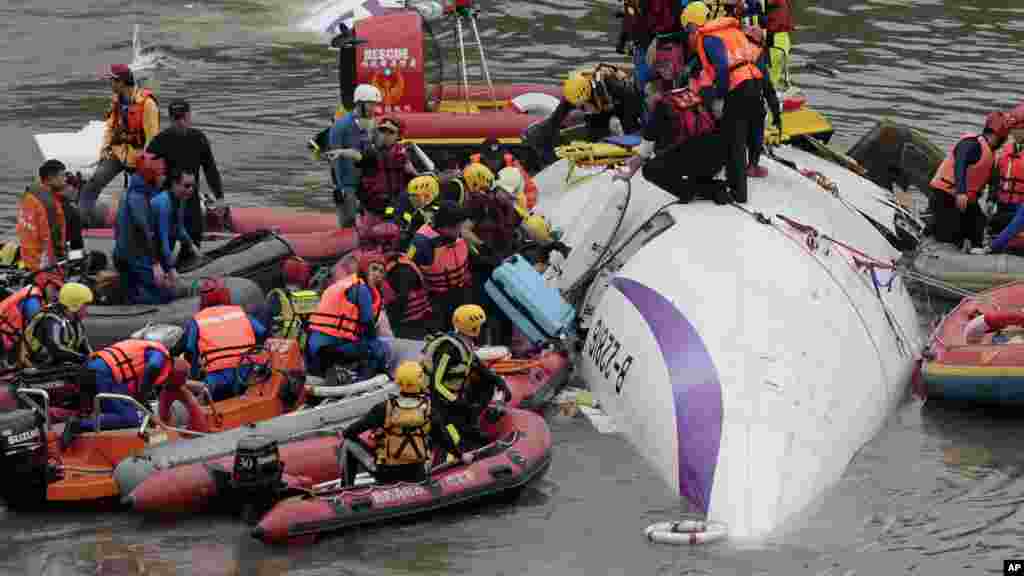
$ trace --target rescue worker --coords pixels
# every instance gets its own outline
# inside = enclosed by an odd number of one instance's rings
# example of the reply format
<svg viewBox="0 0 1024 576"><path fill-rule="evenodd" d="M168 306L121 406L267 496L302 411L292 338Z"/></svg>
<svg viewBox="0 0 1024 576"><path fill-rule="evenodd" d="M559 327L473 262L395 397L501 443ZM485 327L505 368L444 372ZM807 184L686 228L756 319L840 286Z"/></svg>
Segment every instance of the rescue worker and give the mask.
<svg viewBox="0 0 1024 576"><path fill-rule="evenodd" d="M423 175L413 178L409 183L405 193L400 196L394 206L389 206L385 211L385 219L398 224L400 233L399 250L404 252L408 251L415 233L433 217L428 210L440 193L440 184L438 178L433 175Z"/></svg>
<svg viewBox="0 0 1024 576"><path fill-rule="evenodd" d="M316 310L309 318L309 333L305 355L307 370L310 375L323 377L330 365L356 360L361 362L359 374L360 381L367 379L385 371L389 350L387 346L378 336L377 324L382 307L380 288L386 274L386 262L381 254L367 252L360 257L357 273L337 281L324 291Z"/></svg>
<svg viewBox="0 0 1024 576"><path fill-rule="evenodd" d="M526 184L521 173L519 168L512 166L508 166L498 171L494 185L495 191L504 193L508 199L514 200L514 207L517 213L521 216L528 214L529 210L527 197L525 192ZM536 196L536 190L533 191L534 199Z"/></svg>
<svg viewBox="0 0 1024 576"><path fill-rule="evenodd" d="M377 484L385 485L399 482L416 483L426 480L432 453L432 437L437 435L431 424L432 414L430 397L426 392L425 376L419 362L405 361L395 371L395 380L400 393L377 404L358 421L346 427L343 433L343 486L353 486L360 465L372 473ZM369 430L375 431L375 457L370 456L371 451L358 436Z"/></svg>
<svg viewBox="0 0 1024 576"><path fill-rule="evenodd" d="M671 34L680 31L680 12L684 2L669 0L623 0L623 22L616 49L621 54L631 54L634 66L634 81L637 89L642 90L653 77L652 71L648 64L646 56L651 46L655 44L656 35Z"/></svg>
<svg viewBox="0 0 1024 576"><path fill-rule="evenodd" d="M714 178L727 161L725 147L715 119L705 108L700 97L688 88L676 90L656 99L651 121L644 127L641 144L636 155L630 159L615 178L629 180L642 165L645 178L685 203L697 196L710 197L721 205L729 202L724 186Z"/></svg>
<svg viewBox="0 0 1024 576"><path fill-rule="evenodd" d="M127 304L159 304L170 300L167 274L173 271L172 263L161 250L157 235L157 212L151 201L158 195L166 173L166 161L147 152L141 155L136 172L130 179L129 187L119 207L115 227L114 265L119 274L122 296ZM177 279L172 273L171 280Z"/></svg>
<svg viewBox="0 0 1024 576"><path fill-rule="evenodd" d="M987 250L981 249L980 253L1006 251L1010 241L1024 231L1024 108L1018 118L1011 115L1013 127L1008 131L1012 139L998 151L996 161L997 177L996 192L998 207L990 222L993 231L997 233ZM971 251L978 252L978 248Z"/></svg>
<svg viewBox="0 0 1024 576"><path fill-rule="evenodd" d="M25 338L21 342L18 363L20 368L35 367L46 367L66 363L82 365L92 352L82 320L86 317L88 305L94 300L91 290L81 283L68 282L60 288L57 302L43 308L32 317L25 329Z"/></svg>
<svg viewBox="0 0 1024 576"><path fill-rule="evenodd" d="M100 154L100 161L90 180L83 186L78 200L84 226L103 226L106 215L94 214L94 207L101 192L118 174L127 169L135 169L136 158L159 132L159 111L156 99L150 90L137 87L134 76L129 66L124 64L114 64L110 68L107 78L111 81L112 99L107 116L103 142Z"/></svg>
<svg viewBox="0 0 1024 576"><path fill-rule="evenodd" d="M142 339L127 339L92 353L85 366L95 379L95 393L111 393L131 396L145 405L157 387L162 386L171 378L174 371L173 361L167 348L159 342ZM102 430L113 429L134 428L140 426L143 416L132 403L121 400L100 400L100 416L83 418L72 417L66 422L62 439L62 446L65 450L79 431L95 431L98 425Z"/></svg>
<svg viewBox="0 0 1024 576"><path fill-rule="evenodd" d="M333 162L332 175L334 186L334 197L339 227L350 227L354 225L356 216L359 211L358 193L361 176L360 171L356 163L362 160L362 153L366 151L370 144L373 127L373 108L382 102L381 92L374 86L369 84L361 84L355 88L353 110L340 118L331 129L328 136L329 150L325 156Z"/></svg>
<svg viewBox="0 0 1024 576"><path fill-rule="evenodd" d="M503 379L484 365L475 353L476 341L487 318L482 307L472 304L459 307L452 316L454 331L436 336L429 340L423 351L423 365L432 399L432 408L437 415L434 424L444 432L438 435L440 451L435 451L435 462L446 453L462 459L465 453L485 445L489 441L480 433L479 419L493 398L497 389L503 390L506 401L511 398L511 393Z"/></svg>
<svg viewBox="0 0 1024 576"><path fill-rule="evenodd" d="M773 86L780 87L785 91L789 86L788 70L791 45L790 33L795 30L792 8L790 0L764 0L764 7L758 0L747 0L741 15L755 18L765 33L765 41L763 45L768 53L768 62L769 80Z"/></svg>
<svg viewBox="0 0 1024 576"><path fill-rule="evenodd" d="M189 379L204 383L214 402L241 395L247 387L253 364L245 362L246 357L269 336L269 316L266 306L261 303L252 305L247 308L230 304L213 304L218 300L209 292L204 292L201 297L201 310L186 323L181 339L171 352L172 358L182 354L190 364Z"/></svg>
<svg viewBox="0 0 1024 576"><path fill-rule="evenodd" d="M386 309L394 336L400 338L418 340L435 331L433 311L423 276L417 265L404 253L388 255L384 281L380 287L382 304Z"/></svg>
<svg viewBox="0 0 1024 576"><path fill-rule="evenodd" d="M19 201L16 231L20 248L21 261L26 269L33 271L49 268L67 255L66 246L68 238L68 230L66 224L64 192L67 186L66 166L58 160L51 159L44 162L38 170L39 182L26 189Z"/></svg>
<svg viewBox="0 0 1024 576"><path fill-rule="evenodd" d="M366 227L371 227L387 217L387 209L394 204L416 172L409 157L405 146L399 143L402 127L400 121L393 117L384 117L377 121L373 146L366 148L357 165L362 174L359 189L359 200L367 216L371 217L366 223Z"/></svg>
<svg viewBox="0 0 1024 576"><path fill-rule="evenodd" d="M504 148L496 138L491 137L484 141L481 147L481 151L470 156L470 163L483 163L494 173L500 176L503 169L508 168L515 168L520 175L522 180L521 191L524 196L524 202L523 209L528 211L533 209L537 200L537 188L533 179L515 156L508 152Z"/></svg>
<svg viewBox="0 0 1024 576"><path fill-rule="evenodd" d="M608 64L602 64L588 72L572 72L563 85L563 99L549 117L526 128L521 139L535 151L539 168L555 163L557 159L554 152L563 122L573 109L580 108L585 112L588 141L600 141L607 137L634 133L640 128L644 102L642 93L634 87L632 82L624 72Z"/></svg>
<svg viewBox="0 0 1024 576"><path fill-rule="evenodd" d="M47 276L37 276L35 282L18 290L0 302L0 345L2 345L2 357L5 362L12 365L16 364L19 345L23 337L23 331L28 323L44 306L44 302L51 304L57 301L58 292L63 282L50 283L51 277Z"/></svg>
<svg viewBox="0 0 1024 576"><path fill-rule="evenodd" d="M185 228L196 249L200 246L205 228L205 221L200 194L199 172L201 167L214 198L221 202L224 198L222 180L207 136L200 130L193 127L190 103L183 99L176 99L167 107L172 126L159 133L149 144L146 150L166 160L168 173L175 174L188 171L193 176L195 187L186 204L185 217ZM180 257L183 261L189 259L193 254L188 252L189 246L184 246L184 250Z"/></svg>
<svg viewBox="0 0 1024 576"><path fill-rule="evenodd" d="M935 223L934 236L936 240L952 244L958 247L964 246L968 250L982 245L985 225L985 216L978 203L978 197L992 178L996 152L1008 136L1010 118L1002 112L995 112L988 115L981 135L969 134L962 136L939 166L930 183Z"/></svg>
<svg viewBox="0 0 1024 576"><path fill-rule="evenodd" d="M466 218L464 211L450 202L443 202L434 215L432 223L424 225L417 231L407 256L414 261L422 273L431 301L435 319L434 326L442 330L449 330L452 314L456 308L473 301L472 283L469 267L469 248L466 240L461 237L462 223Z"/></svg>
<svg viewBox="0 0 1024 576"><path fill-rule="evenodd" d="M756 126L759 119L763 122L762 85L759 81L765 74L758 66L761 51L747 37L736 18L728 17L708 20L709 9L702 1L689 2L683 12L683 22L687 30L691 49L699 56L702 70L698 83L699 93L705 105L719 121L726 152L726 174L732 200L744 204L747 200L747 144L756 137Z"/></svg>
<svg viewBox="0 0 1024 576"><path fill-rule="evenodd" d="M197 177L189 171L178 171L170 174L166 181L167 187L156 194L151 201L151 208L155 222L155 233L161 266L167 273L167 289L160 292L165 304L176 296L175 291L177 284L177 264L183 261L182 254L197 255L198 251L188 232L186 223L188 203L194 195ZM176 259L174 254L175 247L180 244L181 250Z"/></svg>

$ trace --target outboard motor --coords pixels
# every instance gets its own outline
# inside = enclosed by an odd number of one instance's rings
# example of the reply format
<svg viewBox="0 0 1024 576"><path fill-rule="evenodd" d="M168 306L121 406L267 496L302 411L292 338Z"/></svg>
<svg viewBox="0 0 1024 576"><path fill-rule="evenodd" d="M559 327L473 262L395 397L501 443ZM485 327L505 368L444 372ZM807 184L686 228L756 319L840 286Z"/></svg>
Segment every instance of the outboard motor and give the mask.
<svg viewBox="0 0 1024 576"><path fill-rule="evenodd" d="M47 441L44 415L33 409L19 409L13 411L0 413L0 473L5 478L0 484L0 497L11 507L28 505L41 503L45 498L47 485L56 479L55 470L48 466Z"/></svg>
<svg viewBox="0 0 1024 576"><path fill-rule="evenodd" d="M239 440L236 450L231 480L232 492L242 506L242 517L245 522L253 524L278 501L286 486L283 480L283 465L279 457L278 444L275 439L260 435L249 435Z"/></svg>

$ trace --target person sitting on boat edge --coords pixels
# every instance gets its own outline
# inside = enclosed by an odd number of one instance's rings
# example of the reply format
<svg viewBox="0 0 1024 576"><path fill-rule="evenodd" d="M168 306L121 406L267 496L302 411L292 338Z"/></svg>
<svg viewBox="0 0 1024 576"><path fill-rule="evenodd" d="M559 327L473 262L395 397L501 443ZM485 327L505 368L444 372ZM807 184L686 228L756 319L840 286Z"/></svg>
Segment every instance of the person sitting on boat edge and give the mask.
<svg viewBox="0 0 1024 576"><path fill-rule="evenodd" d="M959 139L939 166L930 182L931 196L935 218L934 236L936 240L959 247L964 246L968 249L982 245L985 225L985 216L978 203L979 195L992 179L995 162L995 152L1007 138L1009 129L1009 117L1001 112L993 112L987 116L982 134L966 134Z"/></svg>
<svg viewBox="0 0 1024 576"><path fill-rule="evenodd" d="M425 224L417 231L407 255L419 266L425 280L435 317L434 326L443 331L450 330L452 315L457 307L473 301L472 277L469 267L469 245L462 236L462 224L467 218L465 211L450 202L443 202L435 214L432 223Z"/></svg>
<svg viewBox="0 0 1024 576"><path fill-rule="evenodd" d="M62 279L40 274L35 276L35 282L18 290L0 302L0 346L2 346L2 358L8 364L13 365L17 364L17 355L25 327L38 312L44 308L44 299L47 304L52 304L57 301L59 291L63 284Z"/></svg>
<svg viewBox="0 0 1024 576"><path fill-rule="evenodd" d="M332 176L334 187L334 196L339 228L353 227L359 208L358 191L362 174L356 163L362 160L362 155L369 147L374 124L373 117L374 107L382 102L381 92L375 86L368 84L360 84L354 91L354 109L338 119L329 132L328 139L330 149L326 155L332 162Z"/></svg>
<svg viewBox="0 0 1024 576"><path fill-rule="evenodd" d="M189 234L186 224L187 204L194 195L196 177L193 173L179 170L173 173L166 179L164 187L150 201L155 227L155 235L160 256L161 267L166 271L165 288L157 292L165 304L177 297L178 274L177 267L184 259L182 255L198 255L198 250ZM175 248L180 245L178 257L174 256Z"/></svg>
<svg viewBox="0 0 1024 576"><path fill-rule="evenodd" d="M435 335L429 339L423 351L423 367L428 379L429 390L432 395L432 408L437 414L436 424L444 433L439 436L444 451L435 451L435 461L449 454L458 457L487 443L479 428L479 419L494 397L496 389L501 389L507 402L511 397L511 393L503 378L485 366L475 354L476 343L486 319L484 309L477 304L462 305L454 312L452 320L454 331L448 333Z"/></svg>
<svg viewBox="0 0 1024 576"><path fill-rule="evenodd" d="M26 326L19 353L18 364L20 368L53 366L66 363L82 365L92 352L82 320L86 317L88 305L94 301L92 292L86 285L69 281L62 286L56 303L46 306L33 316Z"/></svg>
<svg viewBox="0 0 1024 576"><path fill-rule="evenodd" d="M200 198L200 186L199 173L201 167L212 194L217 201L224 201L224 195L222 181L208 138L202 131L193 126L190 102L184 99L176 99L169 104L168 113L173 125L158 134L147 146L146 150L166 160L168 173L175 174L185 170L194 175L195 190L186 203L185 220L185 227L196 248L200 247L205 228L205 219ZM192 255L187 250L178 257L182 260L188 260Z"/></svg>
<svg viewBox="0 0 1024 576"><path fill-rule="evenodd" d="M159 111L156 99L150 90L137 87L134 76L129 66L124 64L113 64L106 76L111 82L112 97L106 120L103 143L100 152L100 161L89 181L82 188L78 199L84 227L102 226L105 219L104 215L94 214L95 203L102 191L120 172L136 168L136 159L159 131Z"/></svg>
<svg viewBox="0 0 1024 576"><path fill-rule="evenodd" d="M432 456L432 445L436 443L438 429L432 426L431 398L427 393L424 373L419 361L405 361L397 368L394 378L400 393L375 405L358 421L346 427L343 433L343 467L342 486L353 486L360 465L372 474L377 484L383 485L401 482L414 483L426 480ZM371 451L358 436L369 430L375 431L375 456L371 456Z"/></svg>
<svg viewBox="0 0 1024 576"><path fill-rule="evenodd" d="M546 119L533 123L523 131L522 139L536 154L539 167L550 165L557 160L555 149L563 122L573 109L582 109L585 114L587 129L587 141L600 141L607 137L633 133L640 129L643 111L643 95L633 84L632 80L622 70L607 64L600 64L591 71L571 73L563 85L563 97L558 106Z"/></svg>
<svg viewBox="0 0 1024 576"><path fill-rule="evenodd" d="M26 269L33 271L51 267L58 261L66 256L66 246L69 239L64 194L68 186L65 164L57 160L49 159L42 164L38 171L39 180L25 189L18 203L18 218L16 226L16 233L20 248L21 261Z"/></svg>
<svg viewBox="0 0 1024 576"><path fill-rule="evenodd" d="M174 373L174 363L169 351L162 343L143 339L127 339L92 353L85 365L95 382L90 387L94 394L105 393L120 394L133 397L145 406L154 390L169 380ZM101 400L99 416L83 418L72 417L66 421L61 445L65 449L69 447L75 435L82 431L93 431L97 429L114 429L135 428L141 424L143 416L132 403L122 400ZM91 406L91 401L87 399L82 406Z"/></svg>
<svg viewBox="0 0 1024 576"><path fill-rule="evenodd" d="M306 369L311 376L323 377L331 365L358 360L360 364L358 376L360 380L369 379L385 370L389 354L389 346L378 336L377 325L382 308L381 285L384 279L386 262L382 254L367 252L360 257L357 272L334 283L323 292L316 311L310 315L308 327L309 331L305 353Z"/></svg>
<svg viewBox="0 0 1024 576"><path fill-rule="evenodd" d="M373 145L367 147L356 164L362 173L358 193L362 211L361 228L370 228L386 219L388 210L405 190L409 182L417 173L409 157L406 147L400 143L402 124L396 117L386 116L377 120L373 138Z"/></svg>
<svg viewBox="0 0 1024 576"><path fill-rule="evenodd" d="M223 286L202 292L200 299L200 310L186 323L182 337L170 351L172 358L182 354L190 364L189 378L193 384L200 383L205 386L214 402L241 395L247 387L254 362L245 362L246 356L269 337L269 308L262 302L244 307L225 303L231 299ZM257 354L253 353L254 361Z"/></svg>
<svg viewBox="0 0 1024 576"><path fill-rule="evenodd" d="M989 224L993 232L998 231L988 247L974 248L970 252L974 254L997 253L1006 251L1010 241L1024 230L1024 109L1019 116L1012 116L1012 126L1009 131L1010 139L998 152L996 161L997 177L995 187L998 209L991 218Z"/></svg>

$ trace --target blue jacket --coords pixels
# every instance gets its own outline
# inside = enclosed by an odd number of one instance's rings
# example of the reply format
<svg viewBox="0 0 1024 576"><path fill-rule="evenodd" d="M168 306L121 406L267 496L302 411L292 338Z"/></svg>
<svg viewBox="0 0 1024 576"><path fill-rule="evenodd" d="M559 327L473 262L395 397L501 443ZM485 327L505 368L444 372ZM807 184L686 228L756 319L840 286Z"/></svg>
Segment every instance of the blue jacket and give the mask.
<svg viewBox="0 0 1024 576"><path fill-rule="evenodd" d="M329 149L342 148L349 148L362 151L367 148L369 141L368 131L361 129L356 121L357 116L353 112L349 112L339 119L330 130L328 136ZM360 180L360 174L353 161L345 158L340 158L334 162L335 188L340 190L357 188Z"/></svg>
<svg viewBox="0 0 1024 576"><path fill-rule="evenodd" d="M130 261L143 257L159 258L159 252L155 235L156 225L153 211L150 205L152 199L160 190L149 185L136 173L130 179L128 188L119 206L115 226L115 241L114 256L116 260Z"/></svg>
<svg viewBox="0 0 1024 576"><path fill-rule="evenodd" d="M200 379L202 367L199 360L198 345L198 327L197 323L194 319L190 319L186 325L182 340L184 343L181 350L190 364L190 378L195 379ZM248 315L257 343L262 343L268 335L268 331L264 324L252 316ZM231 343L223 343L226 345L231 345Z"/></svg>
<svg viewBox="0 0 1024 576"><path fill-rule="evenodd" d="M159 251L159 260L164 270L170 270L174 265L173 253L175 245L178 241L191 243L185 224L185 202L174 202L171 196L171 192L167 190L161 190L151 201L151 208L155 216L156 226L155 234Z"/></svg>
<svg viewBox="0 0 1024 576"><path fill-rule="evenodd" d="M138 426L142 420L140 415L133 405L127 402L116 400L101 401L101 418L104 429L120 429ZM86 366L96 371L97 378L96 387L96 393L109 393L128 394L128 383L114 381L112 368L100 357L94 357ZM156 379L170 358L151 347L144 352L145 365L141 389L146 390L152 389ZM95 418L88 418L80 421L81 429L88 431L95 430L96 426Z"/></svg>

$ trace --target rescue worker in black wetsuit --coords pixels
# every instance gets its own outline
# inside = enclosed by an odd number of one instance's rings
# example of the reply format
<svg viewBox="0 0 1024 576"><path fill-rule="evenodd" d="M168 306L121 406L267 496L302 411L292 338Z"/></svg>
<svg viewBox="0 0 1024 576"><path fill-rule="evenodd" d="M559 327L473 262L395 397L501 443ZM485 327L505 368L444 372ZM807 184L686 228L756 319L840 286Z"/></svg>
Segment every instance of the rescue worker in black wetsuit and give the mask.
<svg viewBox="0 0 1024 576"><path fill-rule="evenodd" d="M404 252L408 250L417 231L432 220L431 208L440 193L440 185L437 177L432 175L421 175L411 180L406 188L406 192L400 195L396 204L385 209L385 220L396 223L399 227L399 249Z"/></svg>
<svg viewBox="0 0 1024 576"><path fill-rule="evenodd" d="M93 293L86 285L70 282L64 284L60 290L57 303L44 307L31 319L26 327L19 355L19 367L47 367L65 363L82 364L93 351L91 347L82 321L85 317L88 305L93 302Z"/></svg>
<svg viewBox="0 0 1024 576"><path fill-rule="evenodd" d="M169 103L168 112L173 124L158 134L147 146L147 151L164 159L167 165L167 173L172 174L187 172L195 175L195 188L192 195L186 203L185 218L185 227L196 248L200 246L205 226L205 221L200 198L199 170L202 169L213 194L218 201L222 201L224 197L222 182L208 139L202 131L193 127L190 105L186 100L179 99ZM178 261L183 261L192 257L191 249L183 245Z"/></svg>

